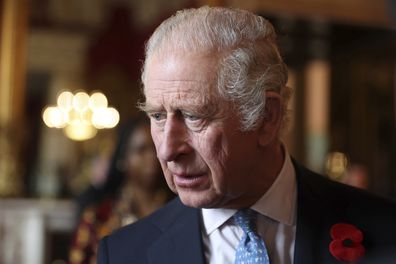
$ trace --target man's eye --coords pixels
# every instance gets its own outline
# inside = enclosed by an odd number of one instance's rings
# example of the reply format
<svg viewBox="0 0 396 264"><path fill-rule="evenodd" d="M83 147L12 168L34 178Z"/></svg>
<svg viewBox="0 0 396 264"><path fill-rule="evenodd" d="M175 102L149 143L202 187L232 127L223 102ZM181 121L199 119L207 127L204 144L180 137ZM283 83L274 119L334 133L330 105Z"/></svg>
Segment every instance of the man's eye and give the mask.
<svg viewBox="0 0 396 264"><path fill-rule="evenodd" d="M157 113L153 113L149 114L150 117L156 121L160 121L166 118L166 115L164 113L156 112Z"/></svg>
<svg viewBox="0 0 396 264"><path fill-rule="evenodd" d="M188 114L184 113L183 115L185 116L183 117L189 121L193 121L191 122L198 121L201 119L199 116L197 116L192 114Z"/></svg>
<svg viewBox="0 0 396 264"><path fill-rule="evenodd" d="M191 131L198 132L205 128L207 121L203 116L194 114L184 113L183 112L183 117L187 126Z"/></svg>

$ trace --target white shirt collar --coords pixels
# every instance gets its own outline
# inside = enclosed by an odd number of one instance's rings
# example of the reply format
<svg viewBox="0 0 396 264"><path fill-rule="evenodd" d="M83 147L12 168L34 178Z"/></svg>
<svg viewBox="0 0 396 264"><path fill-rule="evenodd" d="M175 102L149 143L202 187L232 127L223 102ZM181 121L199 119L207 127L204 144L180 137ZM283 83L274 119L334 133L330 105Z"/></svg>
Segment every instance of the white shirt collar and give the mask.
<svg viewBox="0 0 396 264"><path fill-rule="evenodd" d="M287 152L285 156L285 161L280 172L278 176L272 185L269 189L251 208L263 215L264 215L283 224L288 225L294 225L295 221L296 193L297 193L296 184L295 170L290 157Z"/></svg>
<svg viewBox="0 0 396 264"><path fill-rule="evenodd" d="M285 150L285 160L278 176L272 185L268 190L251 208L259 213L285 225L295 225L295 213L297 192L295 174L295 170L287 150ZM215 208L208 209L206 208L202 208L202 216L204 229L208 235L225 223L230 218L234 215L237 210L233 209Z"/></svg>

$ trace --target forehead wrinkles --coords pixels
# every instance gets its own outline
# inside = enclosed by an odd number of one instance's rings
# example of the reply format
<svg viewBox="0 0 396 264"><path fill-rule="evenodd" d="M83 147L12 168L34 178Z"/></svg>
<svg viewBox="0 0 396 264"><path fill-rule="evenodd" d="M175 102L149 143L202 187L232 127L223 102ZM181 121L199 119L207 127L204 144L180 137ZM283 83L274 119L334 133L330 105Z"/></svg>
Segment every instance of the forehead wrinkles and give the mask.
<svg viewBox="0 0 396 264"><path fill-rule="evenodd" d="M214 105L218 102L219 96L217 89L217 71L218 61L212 56L205 54L182 54L167 53L166 56L158 54L149 58L144 86L144 91L146 100L146 104L150 105L156 108L161 107L170 108L168 107L176 108L180 107L187 108L195 106L207 106Z"/></svg>
<svg viewBox="0 0 396 264"><path fill-rule="evenodd" d="M202 82L185 80L170 81L166 80L157 80L150 83L150 85L145 89L146 101L147 104L155 107L163 106L163 107L172 109L185 108L213 107L217 105L219 100L218 95L216 95L211 84Z"/></svg>

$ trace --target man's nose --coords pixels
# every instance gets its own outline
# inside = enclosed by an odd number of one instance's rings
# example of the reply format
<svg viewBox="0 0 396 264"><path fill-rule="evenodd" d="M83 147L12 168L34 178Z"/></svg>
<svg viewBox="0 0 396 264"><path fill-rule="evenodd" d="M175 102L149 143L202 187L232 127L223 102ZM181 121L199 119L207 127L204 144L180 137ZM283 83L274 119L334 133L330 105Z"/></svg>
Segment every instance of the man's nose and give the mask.
<svg viewBox="0 0 396 264"><path fill-rule="evenodd" d="M162 139L158 153L160 159L168 162L177 160L181 156L187 154L191 151L191 147L188 142L188 133L187 128L182 120L178 119L178 118L174 116L172 117L168 117L165 124L162 136Z"/></svg>

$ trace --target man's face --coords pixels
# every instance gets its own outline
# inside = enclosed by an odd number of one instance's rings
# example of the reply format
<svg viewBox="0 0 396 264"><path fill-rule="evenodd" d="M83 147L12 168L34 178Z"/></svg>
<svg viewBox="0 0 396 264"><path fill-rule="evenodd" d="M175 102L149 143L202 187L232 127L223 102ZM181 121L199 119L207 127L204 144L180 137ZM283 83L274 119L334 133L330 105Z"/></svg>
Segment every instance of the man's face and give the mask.
<svg viewBox="0 0 396 264"><path fill-rule="evenodd" d="M171 55L159 57L154 55L149 62L146 72L145 88L146 104L146 109L151 121L151 132L159 159L167 182L170 188L179 195L183 203L189 206L210 208L219 207L237 208L251 204L263 194L255 168L260 161L258 135L256 131L248 132L241 132L239 119L233 105L218 96L216 85L216 79L217 63L216 58L196 55L179 56Z"/></svg>

